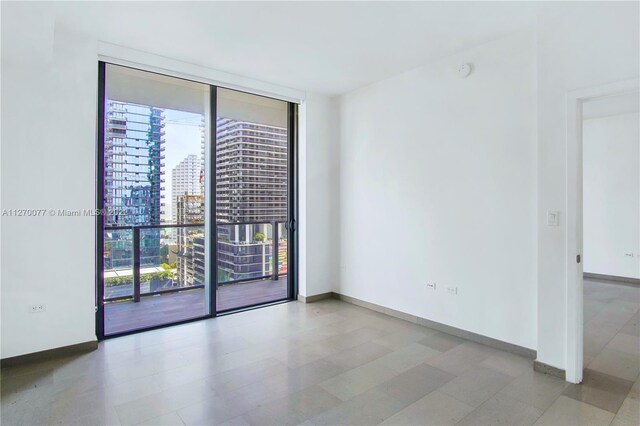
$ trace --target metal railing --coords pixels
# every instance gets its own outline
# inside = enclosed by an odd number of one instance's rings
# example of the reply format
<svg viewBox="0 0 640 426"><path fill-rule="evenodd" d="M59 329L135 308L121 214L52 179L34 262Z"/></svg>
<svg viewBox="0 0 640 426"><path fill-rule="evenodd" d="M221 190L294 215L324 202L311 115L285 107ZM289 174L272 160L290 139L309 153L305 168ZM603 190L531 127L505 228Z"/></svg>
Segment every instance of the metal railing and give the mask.
<svg viewBox="0 0 640 426"><path fill-rule="evenodd" d="M203 222L196 224L170 224L148 225L120 225L104 227L103 232L131 230L132 234L131 244L133 249L132 264L133 289L132 294L113 297L103 297L105 302L131 299L135 302L139 302L142 296L149 296L176 292L200 288L204 288L204 284L185 285L141 293L141 286L141 234L142 230L156 229L204 228ZM283 224L288 229L288 222L280 221L259 222L255 221L243 222L216 223L217 228L224 227L254 225L271 225L272 229L271 268L271 273L239 279L218 282L218 265L213 266L216 288L220 285L228 285L268 279L278 280L280 275L279 254L280 235L278 225ZM219 253L218 243L236 244L232 241L223 241L219 239L214 246ZM253 244L252 241L238 246ZM103 286L107 280L103 278ZM109 271L105 269L103 273Z"/></svg>
<svg viewBox="0 0 640 426"><path fill-rule="evenodd" d="M279 279L279 261L278 257L280 237L279 236L279 224L287 225L287 222L281 221L260 222L252 221L248 221L244 222L217 223L217 227L222 227L231 226L262 225L270 224L272 228L272 273L265 275L232 280L228 280L223 282L217 282L217 285L226 285L266 279L277 280ZM219 239L218 243L222 242Z"/></svg>
<svg viewBox="0 0 640 426"><path fill-rule="evenodd" d="M132 267L133 289L132 295L128 295L112 297L105 297L103 301L108 302L120 300L131 299L135 302L139 302L142 295L141 290L141 258L140 254L141 244L141 231L151 229L166 229L189 228L203 228L205 224L163 224L159 225L139 225L109 226L105 227L103 232L130 230L132 233L132 239L131 244L133 249L132 258ZM204 287L202 283L197 285L182 286L146 292L143 296L148 296L166 293L169 293Z"/></svg>

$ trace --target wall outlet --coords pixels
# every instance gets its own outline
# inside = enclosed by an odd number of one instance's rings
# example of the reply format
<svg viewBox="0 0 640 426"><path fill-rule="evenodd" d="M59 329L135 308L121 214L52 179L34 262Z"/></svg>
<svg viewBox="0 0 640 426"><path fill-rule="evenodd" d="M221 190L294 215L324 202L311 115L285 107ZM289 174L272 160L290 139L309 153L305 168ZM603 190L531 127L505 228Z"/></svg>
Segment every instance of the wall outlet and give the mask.
<svg viewBox="0 0 640 426"><path fill-rule="evenodd" d="M38 304L34 305L30 305L29 308L29 312L32 313L38 313L45 312L46 310L46 305L44 304Z"/></svg>
<svg viewBox="0 0 640 426"><path fill-rule="evenodd" d="M453 295L457 295L458 293L458 291L457 287L447 287L447 293Z"/></svg>
<svg viewBox="0 0 640 426"><path fill-rule="evenodd" d="M427 283L427 289L435 291L436 289L436 283Z"/></svg>
<svg viewBox="0 0 640 426"><path fill-rule="evenodd" d="M547 214L547 226L552 226L556 227L559 226L559 220L560 212L558 211L548 211Z"/></svg>

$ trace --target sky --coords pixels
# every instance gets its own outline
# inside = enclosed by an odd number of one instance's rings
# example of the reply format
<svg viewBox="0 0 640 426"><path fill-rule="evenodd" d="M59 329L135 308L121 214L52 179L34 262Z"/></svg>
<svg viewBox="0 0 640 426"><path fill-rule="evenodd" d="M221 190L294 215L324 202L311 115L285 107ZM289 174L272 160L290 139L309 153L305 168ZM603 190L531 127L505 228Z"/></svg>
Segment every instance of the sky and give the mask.
<svg viewBox="0 0 640 426"><path fill-rule="evenodd" d="M200 127L202 124L203 115L194 113L165 109L165 167L165 177L164 190L160 193L165 195L164 201L165 203L163 221L171 221L172 206L171 182L173 168L189 155L193 154L200 157L201 153L201 136Z"/></svg>

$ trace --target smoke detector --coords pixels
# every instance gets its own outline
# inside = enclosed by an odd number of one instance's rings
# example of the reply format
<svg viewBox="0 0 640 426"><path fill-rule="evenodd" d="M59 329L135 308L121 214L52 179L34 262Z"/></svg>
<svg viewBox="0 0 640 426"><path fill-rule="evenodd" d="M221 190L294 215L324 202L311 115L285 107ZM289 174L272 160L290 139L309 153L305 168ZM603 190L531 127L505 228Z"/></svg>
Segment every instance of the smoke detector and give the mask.
<svg viewBox="0 0 640 426"><path fill-rule="evenodd" d="M465 78L470 75L470 74L472 70L472 65L469 63L464 63L459 65L457 70L460 78Z"/></svg>

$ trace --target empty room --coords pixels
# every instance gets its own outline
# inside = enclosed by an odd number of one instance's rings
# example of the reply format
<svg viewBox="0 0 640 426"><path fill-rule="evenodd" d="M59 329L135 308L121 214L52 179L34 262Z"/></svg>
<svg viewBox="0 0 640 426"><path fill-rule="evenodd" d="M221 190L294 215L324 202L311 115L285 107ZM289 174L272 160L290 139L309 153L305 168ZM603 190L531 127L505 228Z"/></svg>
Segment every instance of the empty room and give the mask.
<svg viewBox="0 0 640 426"><path fill-rule="evenodd" d="M189 1L1 1L0 86L0 424L5 425L639 425L640 414L640 2L430 1L421 2Z"/></svg>

